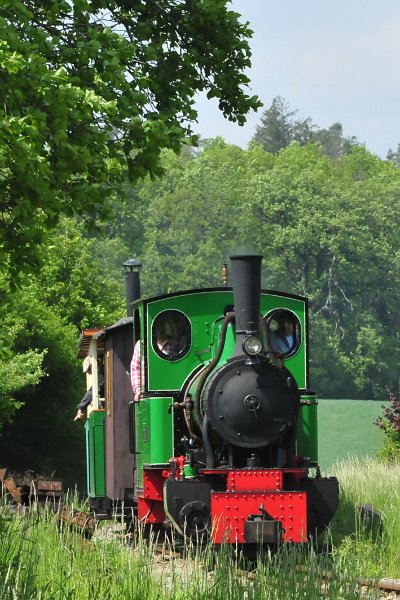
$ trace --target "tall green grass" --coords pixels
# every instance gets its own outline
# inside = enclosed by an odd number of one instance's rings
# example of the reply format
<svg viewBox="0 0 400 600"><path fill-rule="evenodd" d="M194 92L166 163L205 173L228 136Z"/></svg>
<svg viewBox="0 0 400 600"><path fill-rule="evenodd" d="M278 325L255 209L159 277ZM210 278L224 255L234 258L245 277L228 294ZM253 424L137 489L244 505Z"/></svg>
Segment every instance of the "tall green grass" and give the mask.
<svg viewBox="0 0 400 600"><path fill-rule="evenodd" d="M275 600L293 598L318 599L322 598L358 599L356 579L360 577L397 577L400 572L400 553L397 542L400 538L400 466L385 466L371 460L354 460L336 466L335 470L340 482L341 495L340 508L326 539L333 544L332 554L318 554L316 546L309 544L294 547L285 544L278 552L265 552L250 567L252 573L243 570L239 549L223 547L216 553L212 547L188 549L189 558L176 558L167 544L162 556L156 553L154 542L144 544L139 531L133 540L127 537L120 523L112 523L112 536L106 536L107 528L100 524L93 539L88 541L77 531L73 531L50 510L30 509L29 513L13 513L7 505L0 506L0 600L111 600L115 599L214 600L227 597L231 600ZM384 520L382 531L368 530L358 518L357 504L369 502L382 512ZM329 570L330 576L322 585L320 574ZM378 591L371 590L369 598L379 597Z"/></svg>
<svg viewBox="0 0 400 600"><path fill-rule="evenodd" d="M141 544L134 553L120 540L111 542L101 541L95 544L87 540L77 531L72 531L49 510L30 511L28 515L11 514L9 509L3 506L0 513L0 599L32 600L45 599L111 599L130 598L134 599L149 598L150 592L160 593L159 597L163 598L163 588L157 589L157 582L152 576L152 557L150 548Z"/></svg>
<svg viewBox="0 0 400 600"><path fill-rule="evenodd" d="M362 575L369 577L400 577L400 464L385 464L369 458L354 458L348 461L337 464L333 469L339 480L340 488L340 505L332 525L332 536L334 543L336 557L342 565L349 565ZM358 505L369 503L382 514L381 528L376 522L367 528L360 516Z"/></svg>
<svg viewBox="0 0 400 600"><path fill-rule="evenodd" d="M216 555L210 546L190 554L190 559L156 560L154 546L142 544L139 539L133 548L115 538L92 543L58 525L50 513L32 513L27 516L11 515L8 509L3 508L0 515L2 526L0 553L0 599L5 600L56 600L60 599L89 600L135 599L196 600L200 599L215 600L228 597L232 600L250 600L300 598L320 598L321 583L318 576L319 568L326 565L306 548L285 548L278 554L263 557L253 571L252 577L239 568L238 558L230 548L224 548ZM326 585L325 598L338 598L339 589L341 598L354 598L354 582L343 584L338 580L333 579ZM310 572L297 571L298 563L309 564L310 559L315 568Z"/></svg>

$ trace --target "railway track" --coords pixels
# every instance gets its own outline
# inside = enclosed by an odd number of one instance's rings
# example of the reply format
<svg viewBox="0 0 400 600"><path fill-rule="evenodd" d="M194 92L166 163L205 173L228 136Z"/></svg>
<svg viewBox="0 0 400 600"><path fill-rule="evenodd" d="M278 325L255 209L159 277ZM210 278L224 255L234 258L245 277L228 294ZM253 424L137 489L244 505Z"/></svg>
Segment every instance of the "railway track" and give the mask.
<svg viewBox="0 0 400 600"><path fill-rule="evenodd" d="M361 594L366 592L369 590L379 590L383 593L382 598L390 597L393 598L400 597L400 579L382 578L383 579L363 578L358 578L356 582ZM345 581L346 577L342 577L330 572L322 572L318 574L322 581L326 581L334 579L338 579L341 581ZM309 572L309 568L302 566L298 566L297 571Z"/></svg>
<svg viewBox="0 0 400 600"><path fill-rule="evenodd" d="M400 579L386 578L379 579L367 578L357 578L355 584L358 589L358 596L360 600L364 598L371 598L370 592L375 590L380 593L379 598L383 600L400 598ZM165 544L156 543L154 547L155 555L167 561L176 560L182 560L182 552L173 550L169 544L166 551ZM321 581L321 589L329 581L335 579L348 584L348 578L329 572L322 572L317 574ZM256 571L246 570L238 568L236 573L240 576L251 581L255 579L259 576ZM311 574L311 570L302 565L298 565L296 569L297 571ZM377 598L376 594L372 597ZM315 578L315 571L313 575Z"/></svg>
<svg viewBox="0 0 400 600"><path fill-rule="evenodd" d="M373 588L381 590L385 592L390 593L395 592L400 598L400 579L365 579L359 578L357 582L360 588Z"/></svg>

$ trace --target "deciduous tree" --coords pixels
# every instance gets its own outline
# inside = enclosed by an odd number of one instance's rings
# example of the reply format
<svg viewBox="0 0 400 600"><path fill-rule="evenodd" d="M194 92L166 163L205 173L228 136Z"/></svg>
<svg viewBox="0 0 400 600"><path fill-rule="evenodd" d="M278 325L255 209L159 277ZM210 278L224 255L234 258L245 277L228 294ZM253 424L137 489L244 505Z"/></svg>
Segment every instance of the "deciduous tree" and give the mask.
<svg viewBox="0 0 400 600"><path fill-rule="evenodd" d="M40 255L37 250L45 232L56 224L60 215L81 215L92 219L106 214L110 199L128 174L133 181L149 173L153 176L161 173L159 158L161 148L180 149L184 140L193 136L191 125L196 118L193 98L197 91L206 90L209 98L216 97L221 110L228 119L243 123L247 112L260 106L259 100L245 91L250 79L243 72L250 64L250 52L247 38L252 34L247 25L239 22L237 14L227 8L227 0L196 2L189 0L45 0L4 0L0 8L0 267L14 281L18 273L37 267Z"/></svg>

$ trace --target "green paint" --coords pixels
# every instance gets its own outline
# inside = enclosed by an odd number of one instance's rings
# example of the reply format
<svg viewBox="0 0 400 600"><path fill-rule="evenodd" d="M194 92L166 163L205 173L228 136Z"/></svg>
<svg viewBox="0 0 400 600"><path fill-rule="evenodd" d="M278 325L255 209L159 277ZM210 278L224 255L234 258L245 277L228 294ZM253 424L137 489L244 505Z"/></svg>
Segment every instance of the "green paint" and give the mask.
<svg viewBox="0 0 400 600"><path fill-rule="evenodd" d="M142 304L147 317L145 334L147 357L142 356L147 366L148 391L179 391L196 368L209 362L215 357L220 338L223 317L226 307L233 305L233 291L228 289L192 292L146 301ZM136 447L140 452L137 457L137 484L139 488L143 486L143 464L167 463L173 455L173 422L172 413L167 412L173 400L169 397L155 397L141 400L136 407ZM180 311L188 317L192 327L191 346L186 356L176 361L170 361L162 358L152 349L152 324L159 313L170 309ZM291 310L299 319L302 330L302 343L296 355L284 362L295 378L300 388L306 388L306 360L305 301L264 292L261 297L261 311L264 316L274 309L281 308ZM300 429L300 446L305 449L304 453L314 460L317 455L316 428L316 414L312 408L302 411ZM226 343L219 364L220 365L230 358L235 344L235 332L233 324L227 327ZM193 396L198 379L191 390Z"/></svg>
<svg viewBox="0 0 400 600"><path fill-rule="evenodd" d="M105 412L101 410L92 411L85 425L86 433L87 476L87 488L89 496L93 498L105 496L105 461L104 438L104 420Z"/></svg>
<svg viewBox="0 0 400 600"><path fill-rule="evenodd" d="M318 430L317 411L318 401L315 395L310 396L302 396L301 399L305 404L301 404L299 415L297 445L297 451L298 455L308 457L314 462L318 462Z"/></svg>
<svg viewBox="0 0 400 600"><path fill-rule="evenodd" d="M230 358L234 349L236 340L235 331L233 324L229 324L226 331L226 335L224 347L218 366L226 362L226 360ZM213 356L214 359L219 342L222 325L222 320L218 328L218 335L215 346Z"/></svg>
<svg viewBox="0 0 400 600"><path fill-rule="evenodd" d="M173 457L173 413L170 409L173 399L169 397L156 397L143 399L136 405L136 447L139 452L137 456L137 483L138 487L143 487L143 465L149 463L166 463Z"/></svg>
<svg viewBox="0 0 400 600"><path fill-rule="evenodd" d="M299 388L306 389L306 325L305 302L302 300L274 295L273 293L269 294L264 293L261 297L261 312L264 317L273 310L279 308L290 310L296 315L300 322L301 328L301 336L302 338L300 348L294 356L284 361L285 366L290 370L296 381Z"/></svg>
<svg viewBox="0 0 400 600"><path fill-rule="evenodd" d="M149 390L180 390L187 377L195 368L212 358L213 352L213 341L217 340L220 323L218 320L223 314L225 306L233 304L233 292L228 290L192 293L152 301L147 304L147 338L150 343L148 344ZM189 317L192 327L192 345L187 355L178 361L168 361L161 358L154 352L151 346L151 327L155 317L161 312L169 309L179 310Z"/></svg>
<svg viewBox="0 0 400 600"><path fill-rule="evenodd" d="M213 359L218 344L224 310L227 306L233 304L233 292L229 290L217 290L213 291L189 292L181 295L152 300L147 303L147 334L148 346L147 350L148 378L149 390L167 390L176 391L180 389L191 372L200 365ZM184 313L190 320L192 327L192 345L187 355L178 361L168 361L158 356L151 347L151 329L154 319L160 312L172 309L178 310ZM290 310L296 314L300 322L302 330L302 342L297 354L284 362L295 378L299 387L304 389L306 385L306 358L305 301L281 296L264 292L261 296L261 311L264 316L275 308L284 308ZM234 328L229 326L227 332L227 340L220 364L230 357L234 344Z"/></svg>
<svg viewBox="0 0 400 600"><path fill-rule="evenodd" d="M195 467L191 467L190 464L184 464L184 477L187 478L193 478L197 476L197 468Z"/></svg>

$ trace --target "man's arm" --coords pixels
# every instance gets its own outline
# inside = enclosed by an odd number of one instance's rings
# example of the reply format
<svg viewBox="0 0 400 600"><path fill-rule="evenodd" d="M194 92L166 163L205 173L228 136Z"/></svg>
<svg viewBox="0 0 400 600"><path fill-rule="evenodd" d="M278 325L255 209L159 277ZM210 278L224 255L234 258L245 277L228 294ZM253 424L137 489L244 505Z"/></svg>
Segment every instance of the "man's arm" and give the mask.
<svg viewBox="0 0 400 600"><path fill-rule="evenodd" d="M84 412L88 405L91 403L93 395L92 392L92 388L89 388L85 394L81 401L77 406L78 410L74 419L74 421L81 419L84 415Z"/></svg>

